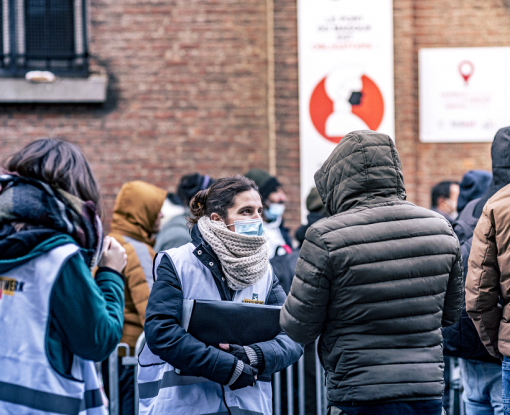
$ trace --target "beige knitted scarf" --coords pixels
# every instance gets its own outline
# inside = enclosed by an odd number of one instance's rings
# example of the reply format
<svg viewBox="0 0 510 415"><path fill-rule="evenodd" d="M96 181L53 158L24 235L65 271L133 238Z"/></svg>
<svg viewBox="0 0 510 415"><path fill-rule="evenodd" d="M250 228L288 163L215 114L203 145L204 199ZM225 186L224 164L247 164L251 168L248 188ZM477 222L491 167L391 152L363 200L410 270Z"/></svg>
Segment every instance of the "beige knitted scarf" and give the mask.
<svg viewBox="0 0 510 415"><path fill-rule="evenodd" d="M198 227L204 239L213 249L219 259L229 287L230 288L237 291L253 285L263 278L267 272L269 260L266 235L252 236L244 235L233 232L228 229L224 222L220 221L213 221L209 218L203 215L198 222Z"/></svg>

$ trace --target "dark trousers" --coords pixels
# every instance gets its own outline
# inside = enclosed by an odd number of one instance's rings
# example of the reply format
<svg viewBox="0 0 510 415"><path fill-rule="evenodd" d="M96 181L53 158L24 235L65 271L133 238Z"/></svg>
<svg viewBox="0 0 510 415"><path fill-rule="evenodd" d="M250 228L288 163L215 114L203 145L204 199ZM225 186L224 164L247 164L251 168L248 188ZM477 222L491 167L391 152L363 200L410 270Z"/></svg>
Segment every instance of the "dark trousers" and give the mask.
<svg viewBox="0 0 510 415"><path fill-rule="evenodd" d="M134 415L134 366L126 366L122 365L119 357L119 364L118 368L119 372L119 415ZM108 398L110 398L109 391L109 382L108 361L104 361L102 364L102 372L105 392Z"/></svg>

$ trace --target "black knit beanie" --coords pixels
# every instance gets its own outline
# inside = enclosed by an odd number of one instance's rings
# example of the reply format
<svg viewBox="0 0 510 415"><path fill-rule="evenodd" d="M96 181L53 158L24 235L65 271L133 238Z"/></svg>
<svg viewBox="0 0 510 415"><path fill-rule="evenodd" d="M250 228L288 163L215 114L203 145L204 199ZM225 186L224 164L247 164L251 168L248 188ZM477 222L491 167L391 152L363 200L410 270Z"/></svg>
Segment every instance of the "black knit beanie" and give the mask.
<svg viewBox="0 0 510 415"><path fill-rule="evenodd" d="M260 169L254 168L247 172L245 176L255 182L258 188L263 200L267 199L271 193L273 193L277 188L281 186L280 182L274 177L265 171Z"/></svg>
<svg viewBox="0 0 510 415"><path fill-rule="evenodd" d="M204 176L198 173L194 173L196 174L191 174L182 176L177 189L177 193L179 197L182 201L184 206L188 207L191 200L200 190L204 190L211 186L215 181L207 175Z"/></svg>

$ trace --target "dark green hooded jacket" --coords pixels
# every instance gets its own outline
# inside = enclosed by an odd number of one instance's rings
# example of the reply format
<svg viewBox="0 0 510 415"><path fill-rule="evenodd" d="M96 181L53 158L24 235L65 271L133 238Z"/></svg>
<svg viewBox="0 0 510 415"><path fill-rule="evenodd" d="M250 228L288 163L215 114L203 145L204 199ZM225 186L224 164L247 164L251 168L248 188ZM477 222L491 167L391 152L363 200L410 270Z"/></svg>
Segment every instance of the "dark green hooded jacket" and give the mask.
<svg viewBox="0 0 510 415"><path fill-rule="evenodd" d="M463 302L462 266L459 243L449 223L440 215L405 201L406 197L400 160L393 141L386 135L370 131L356 131L345 136L315 176L318 191L331 216L315 223L307 231L289 296L282 310L280 324L290 338L300 343L310 343L320 335L319 355L327 377L328 401L339 406L358 406L391 402L440 399L444 388L441 327L455 323L460 315Z"/></svg>

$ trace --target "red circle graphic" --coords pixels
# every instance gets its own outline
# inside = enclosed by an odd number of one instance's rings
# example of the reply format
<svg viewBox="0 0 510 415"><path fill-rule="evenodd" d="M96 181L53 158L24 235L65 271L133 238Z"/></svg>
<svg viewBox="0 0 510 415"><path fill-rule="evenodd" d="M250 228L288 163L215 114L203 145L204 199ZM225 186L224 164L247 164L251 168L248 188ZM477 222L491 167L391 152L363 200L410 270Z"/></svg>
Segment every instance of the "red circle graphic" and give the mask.
<svg viewBox="0 0 510 415"><path fill-rule="evenodd" d="M359 105L351 105L351 112L362 120L366 124L368 128L374 131L378 129L382 121L384 113L384 102L382 94L375 82L364 74L361 78L362 83L361 99ZM326 122L328 118L333 112L334 107L332 101L326 92L325 86L326 76L318 84L311 95L309 108L311 120L317 131L326 139L334 143L339 143L343 136L328 136L326 133Z"/></svg>

